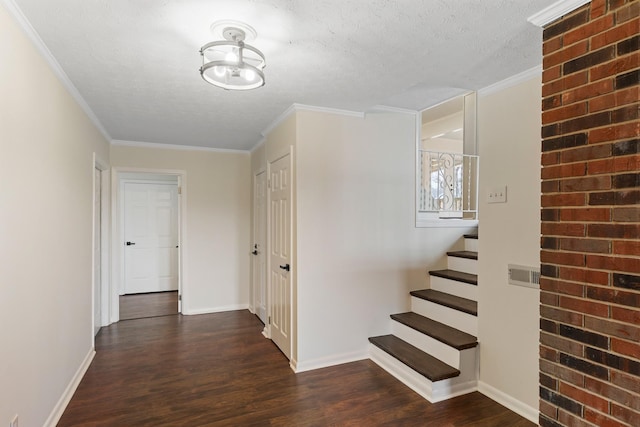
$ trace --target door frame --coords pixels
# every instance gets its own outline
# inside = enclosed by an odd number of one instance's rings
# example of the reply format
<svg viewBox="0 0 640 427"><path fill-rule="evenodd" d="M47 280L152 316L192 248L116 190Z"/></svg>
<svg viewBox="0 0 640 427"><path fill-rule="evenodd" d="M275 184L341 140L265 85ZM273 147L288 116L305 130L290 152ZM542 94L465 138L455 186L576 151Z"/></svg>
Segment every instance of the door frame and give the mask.
<svg viewBox="0 0 640 427"><path fill-rule="evenodd" d="M110 309L110 323L119 322L119 297L124 278L124 265L123 261L124 253L123 192L120 184L122 173L135 173L155 175L168 175L177 176L178 180L178 291L179 298L178 312L182 313L184 305L182 303L188 291L186 276L183 266L186 260L187 247L186 230L187 206L187 175L185 170L136 168L130 167L113 167L111 176L112 194L112 239L113 243L111 255L113 261L111 270L113 279L110 284L109 297L111 302Z"/></svg>
<svg viewBox="0 0 640 427"><path fill-rule="evenodd" d="M252 239L251 252L255 249L253 245L256 244L257 239L256 232L256 220L263 221L263 247L259 249L265 253L265 266L263 273L265 289L265 313L266 319L264 319L265 328L262 333L267 336L268 321L269 313L269 304L267 259L268 257L266 251L268 247L268 221L267 182L268 176L265 167L254 171L252 185L253 197L252 204L253 208L251 221L252 233ZM256 196L255 191L258 176L264 173L264 199L263 214L264 218L260 219L256 218ZM255 271L256 256L251 256L251 282L250 311L259 317L256 294L257 295Z"/></svg>
<svg viewBox="0 0 640 427"><path fill-rule="evenodd" d="M101 286L99 298L100 298L100 327L105 326L111 323L109 314L111 307L109 295L111 266L110 235L110 186L111 184L109 164L94 152L92 166L92 257L91 301L92 307L92 342L95 350L95 336L94 331L97 325L95 325L95 270L97 263L100 263L100 276ZM100 260L96 260L95 253L95 211L95 169L100 171L101 178L100 193L101 224L100 231L101 236L100 255Z"/></svg>

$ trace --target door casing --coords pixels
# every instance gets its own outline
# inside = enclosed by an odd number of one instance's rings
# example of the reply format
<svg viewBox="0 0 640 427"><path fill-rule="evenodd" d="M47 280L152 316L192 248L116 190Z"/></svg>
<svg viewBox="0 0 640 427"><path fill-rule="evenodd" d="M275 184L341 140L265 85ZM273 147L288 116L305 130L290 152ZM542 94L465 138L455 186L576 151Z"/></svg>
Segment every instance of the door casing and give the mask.
<svg viewBox="0 0 640 427"><path fill-rule="evenodd" d="M268 323L268 315L267 260L267 174L264 169L254 175L253 180L254 197L253 198L253 219L252 217L253 237L251 270L252 276L252 294L251 305L254 312L266 326Z"/></svg>
<svg viewBox="0 0 640 427"><path fill-rule="evenodd" d="M123 174L130 173L156 175L168 175L177 176L179 189L178 196L178 288L179 297L178 310L180 314L183 310L183 302L188 294L188 283L183 267L186 260L185 256L187 245L187 240L185 236L187 211L187 176L185 170L135 168L123 167L112 167L111 184L114 191L111 193L112 237L113 244L111 250L112 265L111 270L112 278L109 289L110 310L109 315L109 323L119 322L119 298L124 278L124 266L123 261L124 253L123 210L123 194L120 183Z"/></svg>
<svg viewBox="0 0 640 427"><path fill-rule="evenodd" d="M93 174L92 201L93 205L92 210L93 217L92 222L93 229L92 236L92 292L92 333L91 342L95 343L95 335L94 331L103 326L110 324L110 316L111 302L109 296L109 289L111 268L110 233L110 197L111 175L108 163L104 161L94 152L92 169L100 171L100 220L100 259L96 259L94 248L95 248L96 213L94 210L96 205L95 176ZM100 295L96 295L95 271L98 264L100 269ZM100 323L96 325L95 301L99 298L100 312Z"/></svg>

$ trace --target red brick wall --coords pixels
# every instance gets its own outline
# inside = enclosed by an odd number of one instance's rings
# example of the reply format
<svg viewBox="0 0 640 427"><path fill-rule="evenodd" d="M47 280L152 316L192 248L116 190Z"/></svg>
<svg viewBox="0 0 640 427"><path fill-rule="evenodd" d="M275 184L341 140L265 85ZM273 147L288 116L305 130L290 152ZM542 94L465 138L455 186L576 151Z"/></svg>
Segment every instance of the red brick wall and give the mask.
<svg viewBox="0 0 640 427"><path fill-rule="evenodd" d="M639 48L640 0L594 0L584 6L545 27L543 40L542 169L540 337L540 426L640 426L640 191Z"/></svg>

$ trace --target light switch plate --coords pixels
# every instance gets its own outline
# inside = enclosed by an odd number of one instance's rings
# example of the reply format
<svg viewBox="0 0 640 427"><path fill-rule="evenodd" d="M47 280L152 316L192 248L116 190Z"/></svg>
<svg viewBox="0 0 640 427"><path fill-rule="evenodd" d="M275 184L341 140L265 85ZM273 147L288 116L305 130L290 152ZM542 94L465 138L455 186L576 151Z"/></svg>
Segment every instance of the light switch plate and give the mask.
<svg viewBox="0 0 640 427"><path fill-rule="evenodd" d="M487 203L506 203L507 199L507 186L502 186L498 187L494 187L490 189L487 198Z"/></svg>

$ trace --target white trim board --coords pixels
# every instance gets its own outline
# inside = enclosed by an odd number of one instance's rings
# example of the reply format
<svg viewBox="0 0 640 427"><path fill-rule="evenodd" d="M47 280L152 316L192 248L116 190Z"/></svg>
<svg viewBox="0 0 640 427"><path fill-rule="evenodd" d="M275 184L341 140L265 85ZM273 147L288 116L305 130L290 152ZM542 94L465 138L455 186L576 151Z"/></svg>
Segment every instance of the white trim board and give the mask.
<svg viewBox="0 0 640 427"><path fill-rule="evenodd" d="M39 52L54 74L77 103L94 125L107 141L111 141L111 137L75 86L71 81L66 73L50 51L37 32L30 23L22 11L13 0L2 0L7 10L28 37Z"/></svg>
<svg viewBox="0 0 640 427"><path fill-rule="evenodd" d="M488 397L532 422L537 424L539 415L538 409L530 406L501 391L486 383L479 381L478 384L478 391Z"/></svg>
<svg viewBox="0 0 640 427"><path fill-rule="evenodd" d="M556 2L528 18L527 21L539 27L544 27L556 20L591 1L592 0L560 0Z"/></svg>
<svg viewBox="0 0 640 427"><path fill-rule="evenodd" d="M467 228L472 229L478 226L480 220L464 219L423 219L417 218L415 226L417 228Z"/></svg>
<svg viewBox="0 0 640 427"><path fill-rule="evenodd" d="M44 427L55 427L62 416L71 399L94 358L96 353L93 347L86 356L58 401L44 424Z"/></svg>
<svg viewBox="0 0 640 427"><path fill-rule="evenodd" d="M385 105L375 105L370 109L366 111L366 114L375 113L388 113L409 114L416 115L420 113L420 111L403 108L387 106Z"/></svg>
<svg viewBox="0 0 640 427"><path fill-rule="evenodd" d="M142 148L148 148L172 150L195 151L218 152L223 153L248 154L252 151L247 150L225 149L208 147L187 145L171 144L155 143L138 141L118 140L111 140L111 145L118 146L122 146Z"/></svg>
<svg viewBox="0 0 640 427"><path fill-rule="evenodd" d="M539 65L530 69L529 69L483 88L478 91L478 96L483 97L517 85L521 83L542 75L542 67L543 66Z"/></svg>
<svg viewBox="0 0 640 427"><path fill-rule="evenodd" d="M250 152L252 154L260 147L266 143L266 137L263 136L251 149Z"/></svg>
<svg viewBox="0 0 640 427"><path fill-rule="evenodd" d="M232 305L216 307L211 308L195 309L189 309L183 306L182 315L196 315L217 313L222 312L244 310L249 310L249 304L235 304L237 305Z"/></svg>
<svg viewBox="0 0 640 427"><path fill-rule="evenodd" d="M368 349L366 347L365 349L358 351L347 353L332 355L307 361L298 362L292 359L290 365L291 368L295 373L299 373L312 370L319 369L352 362L369 359Z"/></svg>

